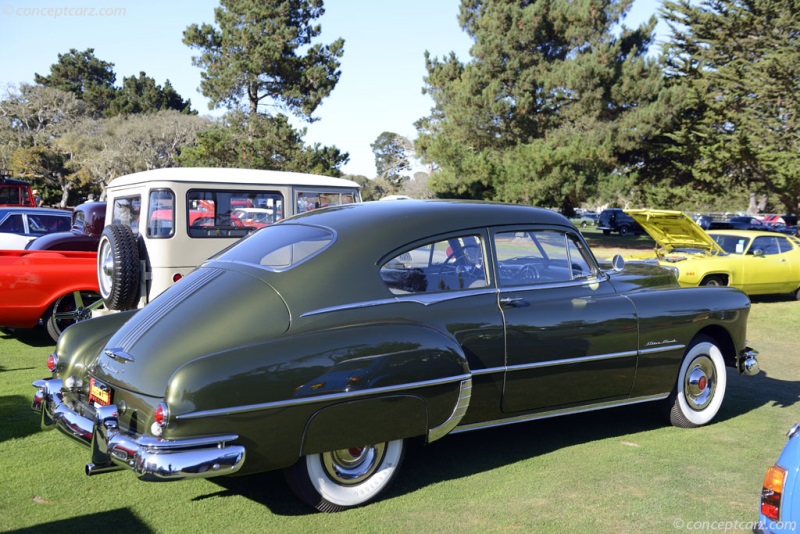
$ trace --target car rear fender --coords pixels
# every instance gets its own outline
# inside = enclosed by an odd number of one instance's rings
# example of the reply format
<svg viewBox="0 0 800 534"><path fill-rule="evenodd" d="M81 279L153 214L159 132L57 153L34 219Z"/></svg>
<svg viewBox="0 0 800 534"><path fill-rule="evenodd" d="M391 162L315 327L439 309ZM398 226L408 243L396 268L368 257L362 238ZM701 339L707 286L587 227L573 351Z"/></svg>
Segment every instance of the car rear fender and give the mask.
<svg viewBox="0 0 800 534"><path fill-rule="evenodd" d="M83 376L86 367L100 352L108 341L131 316L139 310L132 311L109 314L73 324L63 332L59 338L55 352L59 359L58 376L66 378L71 375Z"/></svg>
<svg viewBox="0 0 800 534"><path fill-rule="evenodd" d="M305 455L368 445L424 435L428 430L428 416L426 403L421 397L410 395L394 395L384 397L346 402L320 410L310 418L303 437L301 455Z"/></svg>

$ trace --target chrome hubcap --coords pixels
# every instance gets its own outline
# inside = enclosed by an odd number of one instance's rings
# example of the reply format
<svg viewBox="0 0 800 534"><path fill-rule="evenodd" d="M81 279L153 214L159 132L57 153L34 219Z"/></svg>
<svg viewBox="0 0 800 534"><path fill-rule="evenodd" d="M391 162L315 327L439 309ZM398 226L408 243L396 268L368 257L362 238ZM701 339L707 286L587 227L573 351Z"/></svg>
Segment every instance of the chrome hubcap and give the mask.
<svg viewBox="0 0 800 534"><path fill-rule="evenodd" d="M347 485L352 485L360 483L372 475L383 458L386 444L361 447L354 447L321 454L323 467L330 478L340 484Z"/></svg>
<svg viewBox="0 0 800 534"><path fill-rule="evenodd" d="M690 407L695 410L701 410L707 406L712 400L716 383L715 369L712 360L707 356L699 356L690 365L686 375L684 386L684 394Z"/></svg>

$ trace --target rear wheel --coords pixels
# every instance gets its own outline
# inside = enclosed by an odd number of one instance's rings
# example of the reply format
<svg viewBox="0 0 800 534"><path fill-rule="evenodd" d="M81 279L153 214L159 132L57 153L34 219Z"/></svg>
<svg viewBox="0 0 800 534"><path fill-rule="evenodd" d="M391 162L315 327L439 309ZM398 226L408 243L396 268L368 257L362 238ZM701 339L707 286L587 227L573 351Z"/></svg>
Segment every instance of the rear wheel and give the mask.
<svg viewBox="0 0 800 534"><path fill-rule="evenodd" d="M629 227L627 225L623 225L619 227L619 232L620 236L624 237L628 235L630 231Z"/></svg>
<svg viewBox="0 0 800 534"><path fill-rule="evenodd" d="M285 471L286 478L291 488L300 500L322 512L338 512L373 501L389 486L395 477L402 462L405 451L405 444L403 439L368 446L354 447L318 454L314 454L303 457L296 464Z"/></svg>
<svg viewBox="0 0 800 534"><path fill-rule="evenodd" d="M713 339L706 336L698 336L688 348L681 365L675 386L667 401L670 422L675 426L687 428L705 425L715 417L724 399L727 380L724 360L721 352Z"/></svg>
<svg viewBox="0 0 800 534"><path fill-rule="evenodd" d="M47 331L53 340L57 341L64 329L73 324L84 320L91 319L93 311L99 308L104 304L101 295L93 291L75 291L62 296L57 299L48 311L47 315L43 318Z"/></svg>
<svg viewBox="0 0 800 534"><path fill-rule="evenodd" d="M127 310L136 307L139 297L140 275L140 258L137 239L128 225L114 224L104 228L99 244L97 261L98 279L100 292L107 307L113 310Z"/></svg>

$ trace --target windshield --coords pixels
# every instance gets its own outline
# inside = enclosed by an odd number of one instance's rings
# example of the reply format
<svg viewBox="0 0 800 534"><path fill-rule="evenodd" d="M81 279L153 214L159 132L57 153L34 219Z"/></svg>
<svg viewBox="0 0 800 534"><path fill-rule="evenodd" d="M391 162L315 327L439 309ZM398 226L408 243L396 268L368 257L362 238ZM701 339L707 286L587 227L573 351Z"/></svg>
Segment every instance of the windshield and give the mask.
<svg viewBox="0 0 800 534"><path fill-rule="evenodd" d="M720 247L726 252L730 254L744 254L747 248L751 238L739 235L738 235L709 234Z"/></svg>

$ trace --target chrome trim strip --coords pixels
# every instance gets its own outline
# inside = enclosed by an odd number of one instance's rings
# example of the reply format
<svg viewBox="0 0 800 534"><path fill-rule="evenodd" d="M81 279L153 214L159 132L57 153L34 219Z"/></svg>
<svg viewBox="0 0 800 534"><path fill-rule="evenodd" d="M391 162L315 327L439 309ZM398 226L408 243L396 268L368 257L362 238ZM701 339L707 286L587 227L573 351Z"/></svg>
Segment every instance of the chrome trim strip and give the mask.
<svg viewBox="0 0 800 534"><path fill-rule="evenodd" d="M500 373L505 372L506 368L504 367L496 367L494 368L490 368L475 370L471 372L472 376L479 376L496 373Z"/></svg>
<svg viewBox="0 0 800 534"><path fill-rule="evenodd" d="M510 417L505 419L469 424L457 427L449 433L454 434L487 428L502 426L524 422L555 417L557 416L595 411L603 409L623 406L655 401L664 399L669 396L669 392L665 393L632 399L628 399L595 404L581 407L568 408Z"/></svg>
<svg viewBox="0 0 800 534"><path fill-rule="evenodd" d="M348 400L366 396L403 391L425 387L442 385L472 379L469 373L455 376L439 379L369 389L361 391L331 394L286 401L278 401L226 408L199 411L175 416L175 420L183 420L217 416L224 416L260 410L280 408L286 408L299 405L340 400Z"/></svg>
<svg viewBox="0 0 800 534"><path fill-rule="evenodd" d="M122 363L133 362L136 360L130 355L117 348L112 348L104 350L104 354L110 358Z"/></svg>
<svg viewBox="0 0 800 534"><path fill-rule="evenodd" d="M616 359L628 357L637 357L638 351L625 351L627 352L614 353L580 357L524 364L522 364L506 367L507 371L514 371L550 367L560 365L567 365L571 364Z"/></svg>
<svg viewBox="0 0 800 534"><path fill-rule="evenodd" d="M453 411L446 421L436 427L429 430L428 435L428 443L432 442L441 438L448 434L454 428L458 425L465 415L470 403L472 387L472 380L468 379L461 382L458 399Z"/></svg>
<svg viewBox="0 0 800 534"><path fill-rule="evenodd" d="M677 350L681 350L685 349L686 345L684 344L673 344L675 345L660 346L652 348L642 349L638 352L643 355L646 354L650 354L670 351Z"/></svg>
<svg viewBox="0 0 800 534"><path fill-rule="evenodd" d="M389 298L358 302L327 307L308 311L300 315L300 317L306 317L345 310L360 309L364 308L409 302L426 306L448 301L486 294L496 294L497 290L492 287L488 287L475 290L470 290L466 289L431 293L423 293L403 295Z"/></svg>

